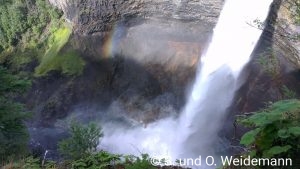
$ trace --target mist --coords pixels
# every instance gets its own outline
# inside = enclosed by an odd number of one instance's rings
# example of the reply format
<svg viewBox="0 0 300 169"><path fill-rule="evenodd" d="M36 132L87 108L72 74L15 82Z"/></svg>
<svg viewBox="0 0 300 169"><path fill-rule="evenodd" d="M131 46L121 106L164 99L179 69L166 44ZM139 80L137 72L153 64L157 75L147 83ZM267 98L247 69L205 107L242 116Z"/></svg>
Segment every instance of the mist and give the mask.
<svg viewBox="0 0 300 169"><path fill-rule="evenodd" d="M213 156L226 153L226 149L231 145L226 145L226 141L219 137L218 134L225 118L227 109L230 105L236 91L244 81L238 81L239 75L250 59L253 50L260 37L262 31L248 25L257 19L263 20L267 17L269 6L272 0L259 0L243 2L236 0L227 0L224 6L207 51L201 55L201 59L196 61L198 68L196 77L193 85L188 92L187 102L180 112L169 113L169 117L161 118L150 123L131 123L131 127L125 128L113 122L103 124L105 135L99 147L100 148L115 153L132 154L139 155L142 153L148 153L151 155L159 155L174 158L195 158L200 155ZM149 25L138 26L134 31L136 38L128 40L121 48L121 53L133 58L142 64L152 63L165 64L169 63L170 57L156 57L159 56L165 56L164 53L169 49L165 47L169 42L162 40L169 34L164 34L163 31L153 31L158 32L160 39L156 40L150 30L157 29L157 25ZM175 62L170 65L174 66L190 66L189 62L188 64L184 59L190 57L189 53L185 53L184 57L178 57L180 61L175 58ZM167 27L166 32L172 32ZM176 37L181 40L179 33ZM175 30L180 30L177 26Z"/></svg>

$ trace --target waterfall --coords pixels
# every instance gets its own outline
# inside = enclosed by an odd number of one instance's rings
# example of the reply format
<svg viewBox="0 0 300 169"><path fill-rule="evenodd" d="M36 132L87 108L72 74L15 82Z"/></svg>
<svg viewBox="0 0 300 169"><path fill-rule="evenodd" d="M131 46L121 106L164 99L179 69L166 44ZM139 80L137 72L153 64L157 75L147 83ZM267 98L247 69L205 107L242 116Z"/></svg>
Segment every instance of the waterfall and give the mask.
<svg viewBox="0 0 300 169"><path fill-rule="evenodd" d="M186 105L178 118L170 117L150 124L145 128L140 126L129 128L122 128L113 123L107 123L103 125L104 135L100 148L116 153L133 154L140 155L139 152L148 153L152 155L170 156L174 159L179 158L195 158L200 155L205 156L214 156L215 152L214 147L218 139L217 135L222 125L222 121L225 116L226 109L231 105L235 92L242 83L238 80L240 72L250 59L251 54L260 37L262 31L252 26L254 20L259 20L264 21L267 16L272 0L227 0L224 6L214 31L212 39L206 53L202 56L198 66L197 75Z"/></svg>
<svg viewBox="0 0 300 169"><path fill-rule="evenodd" d="M264 21L267 16L272 0L227 0L224 6L214 31L213 37L206 53L201 57L195 82L188 101L179 120L179 130L180 135L178 141L178 154L185 156L196 157L200 155L213 155L213 145L225 114L226 109L230 106L236 90L240 87L241 83L238 79L240 73L249 60L253 50L260 37L262 31L256 28L254 21L257 20Z"/></svg>

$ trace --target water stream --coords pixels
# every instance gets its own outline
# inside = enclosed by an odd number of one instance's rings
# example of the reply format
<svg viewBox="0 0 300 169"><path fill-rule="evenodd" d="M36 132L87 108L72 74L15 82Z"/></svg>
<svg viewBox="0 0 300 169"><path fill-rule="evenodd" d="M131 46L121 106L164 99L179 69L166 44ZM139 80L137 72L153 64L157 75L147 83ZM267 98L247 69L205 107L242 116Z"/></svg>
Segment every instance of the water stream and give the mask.
<svg viewBox="0 0 300 169"><path fill-rule="evenodd" d="M196 158L200 156L215 156L216 148L219 139L217 134L220 130L225 114L227 108L231 105L235 92L240 86L242 82L238 81L240 73L249 60L252 52L260 37L262 30L252 27L256 25L252 22L257 19L263 21L266 19L272 0L227 0L224 6L215 29L211 42L206 53L202 56L198 66L195 82L190 93L185 107L177 118L171 117L157 121L148 125L147 127L140 126L129 128L122 128L113 123L108 123L103 126L105 134L100 147L115 153L133 154L140 155L141 152L156 156L169 156L174 159L179 158Z"/></svg>

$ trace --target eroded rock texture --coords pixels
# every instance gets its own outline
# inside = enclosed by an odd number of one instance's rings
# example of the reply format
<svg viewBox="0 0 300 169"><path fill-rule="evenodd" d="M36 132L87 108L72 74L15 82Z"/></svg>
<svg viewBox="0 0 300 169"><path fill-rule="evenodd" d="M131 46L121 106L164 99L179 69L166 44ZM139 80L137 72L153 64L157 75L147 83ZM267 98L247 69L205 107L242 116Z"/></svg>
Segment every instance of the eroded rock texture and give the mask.
<svg viewBox="0 0 300 169"><path fill-rule="evenodd" d="M201 22L202 25L208 25L213 26L216 22L218 16L222 7L223 0L61 0L49 0L55 5L62 9L69 20L76 25L76 30L85 34L96 32L110 31L116 22L123 21L129 25L132 24L138 24L140 20L156 18L167 21L168 20L182 20L186 22L192 21L195 22Z"/></svg>
<svg viewBox="0 0 300 169"><path fill-rule="evenodd" d="M284 99L300 98L300 82L299 51L299 43L300 41L298 37L299 33L299 24L296 23L295 10L297 7L294 0L274 0L267 20L265 29L256 49L253 53L252 60L245 69L243 78L246 82L238 92L233 104L233 108L229 112L233 115L228 117L232 119L227 125L230 123L234 127L233 123L236 115L244 114L261 110L272 103ZM246 129L240 126L237 126L234 138L240 138L245 133ZM233 129L228 132L234 135Z"/></svg>
<svg viewBox="0 0 300 169"><path fill-rule="evenodd" d="M85 121L95 120L97 118L108 120L112 118L131 123L148 123L173 114L177 115L185 103L187 90L193 81L198 62L207 45L223 5L223 0L48 0L53 4L63 10L66 18L73 26L73 34L69 42L62 50L75 49L86 61L86 67L82 75L77 77L66 77L57 72L52 72L46 77L38 79L34 82L32 90L28 95L26 102L28 107L35 112L35 119L29 125L32 134L33 140L43 145L45 149L55 149L57 135L61 132L56 130L65 125L65 120L71 113L75 118ZM299 84L300 79L299 66L299 42L297 38L300 29L294 21L295 11L294 0L274 0L263 36L253 56L241 79L246 81L239 91L232 107L228 109L231 114L225 123L222 132L230 141L233 136L235 115L258 110L268 102L286 98L282 87L287 86L290 90L300 93ZM45 141L39 137L42 133L49 133L49 129L53 135L47 134L49 138ZM239 138L244 133L244 129L239 128L234 137ZM269 65L263 65L258 62L264 58ZM270 71L266 70L271 65ZM49 140L54 140L50 145Z"/></svg>
<svg viewBox="0 0 300 169"><path fill-rule="evenodd" d="M38 126L51 128L56 126L59 119L64 119L69 115L78 113L82 119L97 116L111 116L132 119L139 123L148 123L171 114L177 114L185 103L187 90L193 81L198 61L209 41L223 4L223 0L122 0L50 0L50 2L63 10L66 18L73 26L73 34L69 42L61 51L76 50L86 61L85 69L82 75L77 77L66 77L57 72L50 72L47 77L36 79L33 85L32 91L28 94L26 102L28 107L35 112L35 118L30 125L34 127Z"/></svg>
<svg viewBox="0 0 300 169"><path fill-rule="evenodd" d="M46 83L49 88L56 88L57 92L49 92L43 93L36 91L30 95L29 104L39 115L39 123L52 127L57 119L66 117L70 113L76 110L77 105L83 104L95 104L100 105L102 111L107 112L111 104L117 102L125 114L139 121L149 122L163 116L164 112L173 113L179 111L184 104L188 87L192 83L200 56L208 44L213 29L218 19L223 4L223 0L50 0L50 2L63 10L66 18L73 26L74 32L69 42L63 50L76 50L86 61L86 68L82 76L74 78L64 78L54 72L44 79L40 79L35 86L37 90ZM60 78L61 82L51 82L56 78ZM86 89L80 89L81 85Z"/></svg>
<svg viewBox="0 0 300 169"><path fill-rule="evenodd" d="M299 56L300 48L300 42L299 38L300 32L299 16L298 12L299 5L299 1L295 0L277 0L279 1L275 1L275 4L279 6L279 8L277 14L276 24L274 26L275 30L273 47L282 55L287 58L287 60L294 64L297 68L300 68L300 54Z"/></svg>
<svg viewBox="0 0 300 169"><path fill-rule="evenodd" d="M74 50L84 58L86 65L82 75L75 77L67 77L57 72L50 72L48 76L36 79L31 90L28 94L25 101L28 108L34 112L33 120L28 123L33 146L43 147L41 149L56 150L56 141L63 137L68 120L74 118L84 122L100 119L106 122L112 118L121 123L143 125L164 117L178 114L185 103L187 90L193 81L198 61L209 41L223 4L223 0L48 0L53 4L57 6L64 11L65 18L73 25L73 34L69 42L61 51Z"/></svg>

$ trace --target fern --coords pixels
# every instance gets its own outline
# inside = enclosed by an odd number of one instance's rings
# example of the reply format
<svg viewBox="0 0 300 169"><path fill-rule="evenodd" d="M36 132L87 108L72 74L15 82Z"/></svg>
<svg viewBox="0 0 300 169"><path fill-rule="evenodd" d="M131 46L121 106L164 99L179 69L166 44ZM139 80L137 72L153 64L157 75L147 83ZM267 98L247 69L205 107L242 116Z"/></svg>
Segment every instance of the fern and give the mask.
<svg viewBox="0 0 300 169"><path fill-rule="evenodd" d="M155 169L157 168L153 166L150 161L150 156L147 154L142 154L141 157L131 156L127 156L128 158L126 159L127 163L125 164L125 168L128 169Z"/></svg>
<svg viewBox="0 0 300 169"><path fill-rule="evenodd" d="M296 93L288 88L285 84L281 89L283 93L283 97L286 99L293 99L297 97Z"/></svg>
<svg viewBox="0 0 300 169"><path fill-rule="evenodd" d="M81 168L90 169L105 169L110 167L108 166L113 166L117 165L121 163L121 155L112 154L104 151L101 151L95 154L92 154L86 157L72 162L72 168L75 169L83 169Z"/></svg>

